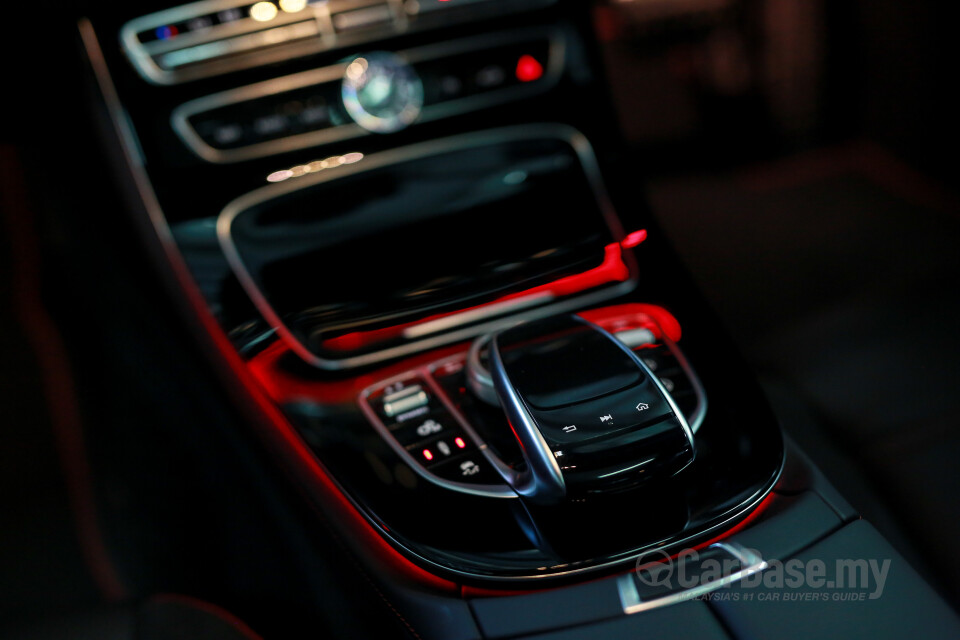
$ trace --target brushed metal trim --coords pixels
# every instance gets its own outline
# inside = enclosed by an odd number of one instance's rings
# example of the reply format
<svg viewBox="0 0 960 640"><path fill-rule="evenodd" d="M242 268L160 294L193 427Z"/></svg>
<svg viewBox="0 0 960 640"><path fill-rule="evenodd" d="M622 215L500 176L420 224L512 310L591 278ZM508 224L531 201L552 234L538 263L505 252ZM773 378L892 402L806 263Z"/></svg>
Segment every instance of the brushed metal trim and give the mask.
<svg viewBox="0 0 960 640"><path fill-rule="evenodd" d="M685 590L649 600L641 600L633 573L620 576L617 581L617 587L624 614L630 615L687 601L732 584L768 568L769 564L757 554L736 543L726 542L717 542L707 548L718 548L724 550L740 562L741 569L731 574Z"/></svg>
<svg viewBox="0 0 960 640"><path fill-rule="evenodd" d="M498 458L495 467L507 483L519 494L536 503L551 504L560 502L566 493L565 478L553 452L545 440L536 422L527 410L524 402L514 387L507 374L498 348L498 336L494 335L491 340L490 353L490 374L501 405L506 414L520 447L526 466L520 473Z"/></svg>

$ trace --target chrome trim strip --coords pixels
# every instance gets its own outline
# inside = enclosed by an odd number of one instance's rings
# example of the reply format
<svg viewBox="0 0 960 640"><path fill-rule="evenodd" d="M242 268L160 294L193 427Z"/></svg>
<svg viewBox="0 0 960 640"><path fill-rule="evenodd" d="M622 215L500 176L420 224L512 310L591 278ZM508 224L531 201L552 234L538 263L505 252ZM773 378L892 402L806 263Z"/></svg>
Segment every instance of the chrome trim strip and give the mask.
<svg viewBox="0 0 960 640"><path fill-rule="evenodd" d="M230 149L217 149L203 140L190 123L190 118L212 110L316 85L340 83L348 64L339 63L201 97L177 106L171 113L171 126L180 138L195 154L211 163L233 163L313 147L370 135L369 131L353 122ZM557 85L566 65L567 38L560 29L552 28L532 28L441 43L398 52L398 56L407 63L414 65L445 57L511 45L539 38L547 38L551 41L548 64L543 78L532 83L503 88L476 95L424 106L416 123L429 122L464 114L542 94Z"/></svg>
<svg viewBox="0 0 960 640"><path fill-rule="evenodd" d="M228 55L245 53L259 48L279 45L320 35L319 28L315 20L305 20L229 38L174 50L158 56L160 64L167 69L175 69Z"/></svg>
<svg viewBox="0 0 960 640"><path fill-rule="evenodd" d="M488 368L483 365L480 354L482 350L489 342L492 336L491 334L486 334L473 341L468 352L466 363L467 370L466 374L468 385L475 395L492 406L499 407L500 402L493 385L493 381Z"/></svg>
<svg viewBox="0 0 960 640"><path fill-rule="evenodd" d="M605 189L590 144L582 133L566 125L556 124L516 126L475 133L463 134L449 138L421 143L368 156L356 164L341 166L335 170L307 175L297 180L267 185L234 200L223 209L217 220L217 233L221 247L230 266L244 290L262 315L294 352L308 363L323 369L340 370L372 364L472 338L517 321L537 318L599 303L633 290L636 282L636 269L627 252L625 256L630 264L631 278L625 282L554 304L542 307L505 319L497 319L449 333L420 340L372 353L340 359L322 358L312 353L292 332L267 299L247 269L233 240L231 230L234 219L242 212L269 200L342 177L397 163L458 149L466 149L502 141L544 138L555 138L568 142L577 153L604 218L614 239L622 238L624 234Z"/></svg>
<svg viewBox="0 0 960 640"><path fill-rule="evenodd" d="M629 615L676 604L693 599L734 583L768 568L768 563L757 554L736 543L719 542L709 546L708 549L718 548L728 553L740 562L741 569L731 574L692 588L653 599L644 601L640 597L633 573L620 576L616 582L622 607L625 614Z"/></svg>
<svg viewBox="0 0 960 640"><path fill-rule="evenodd" d="M661 341L667 346L677 360L686 376L691 384L697 399L697 404L688 423L692 432L696 433L704 421L708 406L708 402L705 390L700 380L683 353L677 344L670 340L666 335L662 335ZM659 375L657 379L659 382Z"/></svg>
<svg viewBox="0 0 960 640"><path fill-rule="evenodd" d="M458 326L492 318L540 304L553 301L555 296L548 292L540 293L492 304L488 306L456 314L410 327L403 331L403 336L408 339L416 339L435 333L441 332Z"/></svg>
<svg viewBox="0 0 960 640"><path fill-rule="evenodd" d="M359 403L361 410L379 434L402 460L418 475L428 481L446 489L477 496L493 498L517 498L517 494L506 485L486 485L463 483L446 480L433 474L416 460L394 437L370 405L369 396L376 391L397 382L402 382L413 379L423 379L447 410L477 447L478 451L489 461L486 444L472 428L453 407L446 395L435 381L428 365L395 376L364 389L359 396Z"/></svg>
<svg viewBox="0 0 960 640"><path fill-rule="evenodd" d="M560 501L566 493L565 479L554 454L545 440L536 422L526 409L525 403L514 387L507 374L499 351L498 336L493 335L490 348L490 375L499 400L519 443L527 467L520 473L496 457L495 467L507 483L518 493L537 503L550 504Z"/></svg>

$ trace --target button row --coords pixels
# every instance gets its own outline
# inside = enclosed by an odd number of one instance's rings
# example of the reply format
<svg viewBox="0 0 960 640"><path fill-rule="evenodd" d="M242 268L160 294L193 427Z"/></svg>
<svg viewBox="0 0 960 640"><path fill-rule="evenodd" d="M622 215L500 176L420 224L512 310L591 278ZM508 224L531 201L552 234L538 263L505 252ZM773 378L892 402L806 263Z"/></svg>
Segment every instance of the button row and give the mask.
<svg viewBox="0 0 960 640"><path fill-rule="evenodd" d="M227 150L279 139L299 134L323 130L349 122L348 117L340 107L337 84L323 84L225 106L193 115L188 122L206 143L216 149Z"/></svg>
<svg viewBox="0 0 960 640"><path fill-rule="evenodd" d="M504 46L505 47L456 55L414 65L423 80L427 105L480 95L493 91L535 83L544 77L549 63L549 39Z"/></svg>
<svg viewBox="0 0 960 640"><path fill-rule="evenodd" d="M252 145L279 140L301 134L322 131L353 123L341 101L339 79L220 106L189 115L186 122L206 144L219 151L237 150ZM545 74L549 62L550 40L544 39L446 56L412 65L423 82L425 108L458 99L482 95L494 91L526 84L536 84Z"/></svg>
<svg viewBox="0 0 960 640"><path fill-rule="evenodd" d="M532 411L541 432L551 445L563 445L582 442L597 437L604 437L621 430L634 428L657 421L672 413L672 409L649 378L639 384L605 397L566 408L548 411Z"/></svg>
<svg viewBox="0 0 960 640"><path fill-rule="evenodd" d="M404 381L391 384L370 394L367 401L387 430L389 435L417 464L431 475L446 480L465 484L488 485L501 484L502 480L483 455L472 438L467 434L454 417L431 391L426 381L420 375Z"/></svg>

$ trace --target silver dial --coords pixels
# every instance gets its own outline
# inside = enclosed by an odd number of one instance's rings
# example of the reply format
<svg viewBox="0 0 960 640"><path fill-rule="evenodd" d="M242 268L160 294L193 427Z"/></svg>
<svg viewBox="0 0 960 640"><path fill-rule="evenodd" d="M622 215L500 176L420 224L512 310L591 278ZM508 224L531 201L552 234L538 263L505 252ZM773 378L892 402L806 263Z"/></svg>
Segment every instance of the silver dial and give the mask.
<svg viewBox="0 0 960 640"><path fill-rule="evenodd" d="M423 105L424 95L422 82L414 69L396 54L385 52L374 52L354 57L348 64L343 78L341 91L343 103L350 116L362 127L372 132L387 133L398 131L412 124L418 117Z"/></svg>

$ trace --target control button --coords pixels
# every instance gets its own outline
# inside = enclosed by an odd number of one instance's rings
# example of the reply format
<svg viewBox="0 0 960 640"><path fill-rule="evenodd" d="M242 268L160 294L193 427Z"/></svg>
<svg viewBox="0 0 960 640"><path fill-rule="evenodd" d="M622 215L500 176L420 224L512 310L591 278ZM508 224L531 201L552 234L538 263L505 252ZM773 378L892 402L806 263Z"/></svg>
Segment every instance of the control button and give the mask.
<svg viewBox="0 0 960 640"><path fill-rule="evenodd" d="M527 336L523 330L511 331L508 341L501 335L497 340L504 366L511 370L511 382L532 409L549 410L571 405L578 405L628 388L641 387L646 378L632 356L613 340L585 324L578 324L553 333L546 340L540 336ZM636 398L631 407L644 398Z"/></svg>
<svg viewBox="0 0 960 640"><path fill-rule="evenodd" d="M212 129L211 136L213 140L216 144L224 146L233 144L241 140L243 136L243 128L238 124L232 123L216 126Z"/></svg>
<svg viewBox="0 0 960 640"><path fill-rule="evenodd" d="M643 383L609 396L570 407L548 411L531 411L544 437L551 446L577 443L657 421L672 413L672 409L651 381L645 379Z"/></svg>
<svg viewBox="0 0 960 640"><path fill-rule="evenodd" d="M440 79L439 84L440 91L442 98L447 99L454 98L460 95L463 90L463 83L461 79L453 75L445 75Z"/></svg>
<svg viewBox="0 0 960 640"><path fill-rule="evenodd" d="M636 353L651 371L658 371L662 375L668 370L679 369L680 365L673 353L666 347L661 346L652 348L649 347L637 349Z"/></svg>
<svg viewBox="0 0 960 640"><path fill-rule="evenodd" d="M484 89L492 89L503 85L506 80L506 73L502 66L496 65L489 65L480 69L475 76L475 82L478 87Z"/></svg>
<svg viewBox="0 0 960 640"><path fill-rule="evenodd" d="M421 385L415 384L392 391L391 392L389 387L383 398L383 408L384 412L387 416L392 418L398 415L428 404L429 400L428 396L424 391Z"/></svg>
<svg viewBox="0 0 960 640"><path fill-rule="evenodd" d="M662 377L661 376L660 381L664 388L668 393L672 393L675 389L676 385L672 378Z"/></svg>
<svg viewBox="0 0 960 640"><path fill-rule="evenodd" d="M321 104L316 104L312 105L307 105L299 114L299 119L302 124L311 127L316 127L320 125L327 125L330 119L328 106Z"/></svg>
<svg viewBox="0 0 960 640"><path fill-rule="evenodd" d="M417 72L403 59L394 53L384 52L374 52L353 58L347 65L341 85L341 97L344 108L354 121L368 131L379 133L392 133L410 126L419 117L424 101L424 91L422 82Z"/></svg>
<svg viewBox="0 0 960 640"><path fill-rule="evenodd" d="M276 114L267 115L259 117L254 120L253 127L256 134L263 137L271 137L285 132L288 127L288 119L282 115Z"/></svg>
<svg viewBox="0 0 960 640"><path fill-rule="evenodd" d="M390 427L391 432L398 442L405 447L415 443L421 443L434 440L439 437L446 437L458 429L458 425L452 416L441 411L430 413L394 426Z"/></svg>
<svg viewBox="0 0 960 640"><path fill-rule="evenodd" d="M336 32L343 32L381 26L390 23L394 17L393 12L389 4L385 2L383 4L335 13L331 17Z"/></svg>
<svg viewBox="0 0 960 640"><path fill-rule="evenodd" d="M544 68L540 61L528 54L524 54L518 60L515 70L515 77L521 82L533 82L540 79L544 73Z"/></svg>
<svg viewBox="0 0 960 640"><path fill-rule="evenodd" d="M460 456L437 465L429 469L431 473L443 479L456 482L475 484L501 484L502 480L489 463L478 451L471 454Z"/></svg>
<svg viewBox="0 0 960 640"><path fill-rule="evenodd" d="M641 346L655 343L656 339L654 335L649 329L643 328L635 328L618 331L613 334L619 341L629 348L633 349Z"/></svg>
<svg viewBox="0 0 960 640"><path fill-rule="evenodd" d="M441 438L410 447L411 453L420 463L427 467L443 462L466 452L475 451L476 447L472 443L463 433L454 432Z"/></svg>

